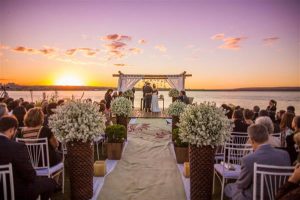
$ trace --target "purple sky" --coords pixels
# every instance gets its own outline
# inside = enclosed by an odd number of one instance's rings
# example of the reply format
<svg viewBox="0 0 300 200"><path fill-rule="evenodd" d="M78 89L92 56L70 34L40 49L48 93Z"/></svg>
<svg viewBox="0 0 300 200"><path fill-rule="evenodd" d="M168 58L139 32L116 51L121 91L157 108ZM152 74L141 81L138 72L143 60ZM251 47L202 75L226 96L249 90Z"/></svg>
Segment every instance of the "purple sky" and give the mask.
<svg viewBox="0 0 300 200"><path fill-rule="evenodd" d="M0 0L0 37L1 41L0 52L0 78L23 84L53 84L62 76L75 76L85 84L92 85L108 85L115 86L117 80L110 75L120 70L127 73L171 74L186 71L194 75L188 79L187 88L227 88L261 86L300 86L299 55L299 19L300 1L293 0L243 1L238 0L218 1L161 1L157 0L147 1L81 1L52 0L28 1ZM113 37L104 37L113 34L118 34ZM146 43L138 42L145 39Z"/></svg>

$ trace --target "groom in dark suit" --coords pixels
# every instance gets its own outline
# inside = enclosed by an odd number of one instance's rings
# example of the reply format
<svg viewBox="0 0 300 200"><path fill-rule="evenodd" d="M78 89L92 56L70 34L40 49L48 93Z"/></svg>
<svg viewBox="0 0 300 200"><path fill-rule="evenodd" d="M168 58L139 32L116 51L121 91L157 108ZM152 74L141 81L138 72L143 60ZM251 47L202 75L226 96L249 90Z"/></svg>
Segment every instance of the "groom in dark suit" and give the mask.
<svg viewBox="0 0 300 200"><path fill-rule="evenodd" d="M143 92L145 95L144 100L145 98L145 108L146 112L151 112L150 107L151 109L152 94L153 90L149 82L147 82L145 87L143 88Z"/></svg>
<svg viewBox="0 0 300 200"><path fill-rule="evenodd" d="M11 163L13 169L14 189L16 200L20 199L25 200L36 200L40 194L42 200L48 200L51 196L55 189L58 189L58 186L54 180L46 177L42 177L36 176L36 172L32 166L27 148L24 143L20 143L12 141L15 135L18 125L16 118L11 116L5 116L0 119L0 165L3 165ZM0 200L3 194L2 187L0 187Z"/></svg>

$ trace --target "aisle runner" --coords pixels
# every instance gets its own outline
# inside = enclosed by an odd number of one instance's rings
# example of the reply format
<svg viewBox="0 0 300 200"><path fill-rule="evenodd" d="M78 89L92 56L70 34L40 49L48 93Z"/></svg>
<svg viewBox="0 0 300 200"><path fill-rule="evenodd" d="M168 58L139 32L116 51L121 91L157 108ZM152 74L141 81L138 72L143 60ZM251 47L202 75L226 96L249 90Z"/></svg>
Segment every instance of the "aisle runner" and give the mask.
<svg viewBox="0 0 300 200"><path fill-rule="evenodd" d="M181 200L186 199L185 190L175 161L170 148L170 127L166 125L166 121L162 119L138 119L136 125L132 125L129 129L129 135L128 144L122 158L118 163L113 172L110 173L106 178L98 199L101 200L144 200Z"/></svg>

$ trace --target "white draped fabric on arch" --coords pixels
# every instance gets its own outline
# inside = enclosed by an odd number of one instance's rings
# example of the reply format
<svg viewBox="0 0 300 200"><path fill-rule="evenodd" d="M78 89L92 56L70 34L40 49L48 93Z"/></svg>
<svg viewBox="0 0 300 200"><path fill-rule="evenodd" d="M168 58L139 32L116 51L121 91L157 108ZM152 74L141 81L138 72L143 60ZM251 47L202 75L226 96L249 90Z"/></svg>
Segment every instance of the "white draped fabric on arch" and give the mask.
<svg viewBox="0 0 300 200"><path fill-rule="evenodd" d="M119 78L118 83L118 91L120 91L124 92L128 90L133 88L140 80L152 79L158 79L165 80L169 84L171 88L174 88L180 91L185 89L185 78L188 77L193 76L190 74L186 74L186 72L180 73L182 74L172 75L156 75L136 74L123 74L120 70L118 74L113 74L113 77L117 77Z"/></svg>

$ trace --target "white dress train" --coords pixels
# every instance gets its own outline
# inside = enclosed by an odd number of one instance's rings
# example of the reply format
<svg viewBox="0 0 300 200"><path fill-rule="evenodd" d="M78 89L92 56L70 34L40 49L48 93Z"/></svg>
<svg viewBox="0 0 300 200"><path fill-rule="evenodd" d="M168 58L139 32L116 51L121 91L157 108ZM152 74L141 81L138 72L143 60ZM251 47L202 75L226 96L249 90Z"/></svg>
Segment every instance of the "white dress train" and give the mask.
<svg viewBox="0 0 300 200"><path fill-rule="evenodd" d="M158 99L158 95L157 94L153 94L152 96L151 107L151 111L154 112L161 112L160 107L159 109Z"/></svg>

